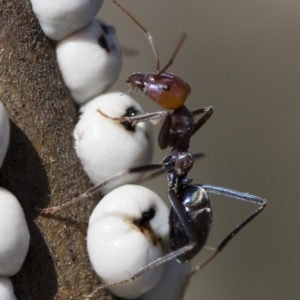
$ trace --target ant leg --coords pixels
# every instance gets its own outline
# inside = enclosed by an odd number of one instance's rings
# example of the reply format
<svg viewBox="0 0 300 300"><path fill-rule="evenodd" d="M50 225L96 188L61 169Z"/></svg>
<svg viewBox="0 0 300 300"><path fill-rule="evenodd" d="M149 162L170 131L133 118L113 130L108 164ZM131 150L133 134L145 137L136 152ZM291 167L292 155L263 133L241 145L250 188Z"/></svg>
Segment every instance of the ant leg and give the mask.
<svg viewBox="0 0 300 300"><path fill-rule="evenodd" d="M96 288L86 299L86 300L91 298L92 297L100 290L105 289L109 287L121 285L132 281L136 279L144 274L150 270L175 258L178 256L182 255L191 250L194 246L194 244L190 245L187 245L162 257L161 257L150 263L129 277L123 280L116 282L110 282L102 285Z"/></svg>
<svg viewBox="0 0 300 300"><path fill-rule="evenodd" d="M258 215L263 211L266 206L267 202L266 200L256 196L246 193L240 192L226 188L208 185L198 185L204 188L207 192L216 194L240 200L250 202L261 206L251 214L232 230L221 242L216 248L212 254L200 264L195 267L187 276L180 295L179 299L183 299L184 294L187 287L192 276L201 269L211 262L224 248L239 231L241 230L249 223Z"/></svg>
<svg viewBox="0 0 300 300"><path fill-rule="evenodd" d="M157 170L162 168L166 168L164 163L159 163L161 164L152 164L135 167L122 171L116 174L110 178L99 184L90 189L86 192L70 201L69 201L58 206L51 207L43 209L39 209L40 213L45 214L55 213L57 211L74 204L79 201L89 197L93 195L106 185L122 177L132 173L144 172L148 172Z"/></svg>
<svg viewBox="0 0 300 300"><path fill-rule="evenodd" d="M204 113L211 109L212 108L213 110L213 107L211 106L207 106L209 107L204 107L191 111L191 113L193 117L202 113Z"/></svg>
<svg viewBox="0 0 300 300"><path fill-rule="evenodd" d="M207 107L201 108L200 109L193 111L192 110L192 115L194 116L201 113L205 113L196 123L195 121L194 129L192 135L198 131L200 127L202 127L207 121L210 118L214 111L214 108L211 106Z"/></svg>
<svg viewBox="0 0 300 300"><path fill-rule="evenodd" d="M133 124L134 125L138 123L143 122L159 119L164 118L166 118L170 113L166 111L161 111L152 113L148 113L141 115L130 117L112 117L107 115L99 109L96 111L104 117L114 121L128 122Z"/></svg>
<svg viewBox="0 0 300 300"><path fill-rule="evenodd" d="M207 192L220 195L223 196L249 202L261 205L262 206L266 204L267 202L266 200L254 195L249 194L226 188L222 187L214 186L212 185L202 184L198 186L200 186L204 188Z"/></svg>
<svg viewBox="0 0 300 300"><path fill-rule="evenodd" d="M166 149L169 143L169 141L171 133L170 128L171 128L172 120L171 114L169 113L166 117L162 126L160 130L158 138L158 142L160 149Z"/></svg>

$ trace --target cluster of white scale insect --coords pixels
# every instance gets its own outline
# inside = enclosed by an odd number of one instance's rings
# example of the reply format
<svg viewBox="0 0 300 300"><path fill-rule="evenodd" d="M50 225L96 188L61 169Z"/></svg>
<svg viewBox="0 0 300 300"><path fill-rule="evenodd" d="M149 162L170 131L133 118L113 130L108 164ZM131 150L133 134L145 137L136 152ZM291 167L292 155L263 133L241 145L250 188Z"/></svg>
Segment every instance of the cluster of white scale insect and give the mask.
<svg viewBox="0 0 300 300"><path fill-rule="evenodd" d="M31 0L32 7L45 34L51 39L57 41L56 48L57 59L64 81L76 103L80 105L80 118L74 129L75 149L90 180L95 184L99 183L121 171L132 167L151 163L153 152L152 130L149 122L141 122L134 126L134 130L129 130L119 121L114 121L101 115L99 110L111 117L119 118L129 113L144 114L142 107L129 95L121 96L122 92L104 93L111 87L118 77L121 69L122 61L121 51L113 27L95 17L102 5L104 0ZM106 195L99 203L90 217L87 240L89 257L93 268L105 283L121 281L163 255L169 252L168 237L169 231L167 206L154 192L141 186L125 184L137 182L143 173L136 173L122 178L104 187L101 192ZM153 269L132 282L108 288L115 294L126 299L142 299L146 300L157 299L176 300L182 283L190 268L189 264L179 264L174 260ZM134 221L142 218L142 214L152 208L155 208L155 216L150 222L151 234L141 231Z"/></svg>
<svg viewBox="0 0 300 300"><path fill-rule="evenodd" d="M15 196L4 188L0 187L0 300L16 300L14 293L12 284L9 278L20 271L28 250L30 237L24 213L22 208ZM8 116L3 104L0 101L0 169L2 165L9 145L10 128Z"/></svg>

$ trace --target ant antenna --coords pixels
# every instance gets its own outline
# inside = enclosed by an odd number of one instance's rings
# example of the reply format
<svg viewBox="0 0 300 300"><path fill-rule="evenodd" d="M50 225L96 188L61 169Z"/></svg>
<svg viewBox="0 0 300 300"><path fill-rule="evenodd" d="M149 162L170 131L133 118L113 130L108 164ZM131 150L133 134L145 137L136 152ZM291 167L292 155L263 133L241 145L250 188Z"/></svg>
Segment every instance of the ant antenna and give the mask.
<svg viewBox="0 0 300 300"><path fill-rule="evenodd" d="M160 59L158 53L154 44L153 38L152 36L142 24L128 11L119 3L115 0L112 0L113 3L129 17L145 34L151 46L151 47L156 59L156 68L157 72L160 72Z"/></svg>
<svg viewBox="0 0 300 300"><path fill-rule="evenodd" d="M186 39L187 35L188 34L184 33L181 38L172 55L169 61L162 70L159 71L157 75L159 76L160 75L166 71L173 63L175 58L179 51Z"/></svg>

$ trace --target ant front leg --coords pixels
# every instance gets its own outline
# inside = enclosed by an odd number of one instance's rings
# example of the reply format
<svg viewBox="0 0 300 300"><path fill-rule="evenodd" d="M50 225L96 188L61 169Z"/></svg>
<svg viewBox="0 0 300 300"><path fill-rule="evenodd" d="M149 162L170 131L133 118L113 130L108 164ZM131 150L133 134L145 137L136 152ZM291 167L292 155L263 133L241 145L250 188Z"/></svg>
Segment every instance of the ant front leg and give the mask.
<svg viewBox="0 0 300 300"><path fill-rule="evenodd" d="M211 106L207 107L206 107L195 110L191 112L193 116L195 116L199 114L204 113L204 114L196 123L195 121L194 129L192 135L197 132L200 128L201 127L205 124L212 115L214 111L214 108Z"/></svg>
<svg viewBox="0 0 300 300"><path fill-rule="evenodd" d="M172 122L172 117L170 113L166 112L167 114L163 124L160 130L158 140L159 147L162 149L166 149L167 148L169 144L170 134L170 130Z"/></svg>
<svg viewBox="0 0 300 300"><path fill-rule="evenodd" d="M133 125L137 124L137 123L150 121L159 119L166 118L169 113L166 111L162 111L151 113L144 114L135 116L127 117L129 116L119 117L113 117L109 116L99 109L96 111L104 117L114 121L127 122L131 123Z"/></svg>

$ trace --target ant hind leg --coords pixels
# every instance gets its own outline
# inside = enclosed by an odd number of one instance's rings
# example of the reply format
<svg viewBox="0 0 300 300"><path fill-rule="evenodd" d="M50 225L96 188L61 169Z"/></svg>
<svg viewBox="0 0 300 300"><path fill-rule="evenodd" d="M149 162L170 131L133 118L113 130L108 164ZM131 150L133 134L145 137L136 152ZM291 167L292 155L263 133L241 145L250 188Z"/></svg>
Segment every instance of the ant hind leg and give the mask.
<svg viewBox="0 0 300 300"><path fill-rule="evenodd" d="M113 117L109 116L103 112L99 109L98 108L97 112L104 117L114 121L127 122L134 124L136 124L142 122L150 121L159 119L166 118L169 113L170 112L165 111L161 111L157 112L144 114L136 116L130 117L125 116L123 117Z"/></svg>
<svg viewBox="0 0 300 300"><path fill-rule="evenodd" d="M201 263L194 268L186 277L185 281L183 285L179 299L182 300L189 283L193 275L195 275L199 270L203 268L213 260L224 248L232 239L236 234L240 231L258 215L263 211L266 206L267 201L259 197L252 195L225 188L208 185L200 185L208 192L236 199L249 202L256 204L260 204L260 207L251 214L238 225L223 239L219 245L215 248L213 253Z"/></svg>

